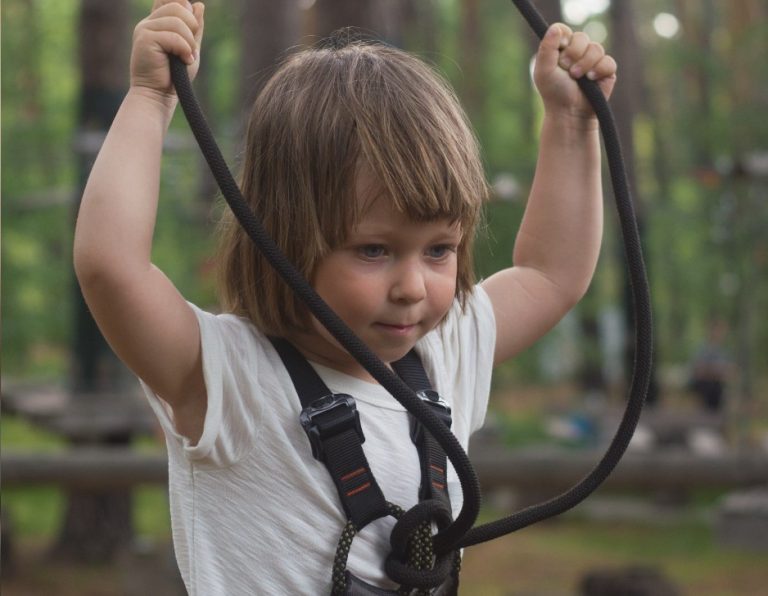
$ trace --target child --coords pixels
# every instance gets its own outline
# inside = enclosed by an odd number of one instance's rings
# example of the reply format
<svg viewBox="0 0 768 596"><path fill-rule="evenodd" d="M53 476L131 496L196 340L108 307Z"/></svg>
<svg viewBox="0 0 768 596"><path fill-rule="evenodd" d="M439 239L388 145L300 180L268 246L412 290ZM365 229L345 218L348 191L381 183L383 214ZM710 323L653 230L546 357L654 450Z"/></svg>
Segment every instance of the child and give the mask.
<svg viewBox="0 0 768 596"><path fill-rule="evenodd" d="M381 45L337 41L289 57L256 100L249 127L241 185L243 193L272 236L332 308L387 363L394 362L415 346L438 393L453 407L453 431L464 448L485 417L492 366L515 355L549 330L586 292L598 257L602 224L599 140L596 120L574 80L586 73L609 95L615 79L615 62L585 35L556 24L541 42L534 76L545 106L539 163L514 252L514 265L475 285L472 274L471 245L487 189L476 142L452 92L425 64L401 51ZM182 1L156 0L152 14L135 28L131 66L131 86L93 168L80 208L74 250L76 272L91 311L114 350L141 379L168 438L171 510L176 554L189 594L318 594L330 591L332 558L345 516L327 469L311 456L299 419L300 405L289 376L266 335L286 337L302 352L333 391L354 395L362 422L367 459L387 499L408 510L417 500L419 465L404 409L322 329L258 255L238 225L228 216L222 224L221 274L224 315L209 314L186 302L170 281L150 263L163 137L176 105L165 53L180 55L195 76L203 30L203 6ZM381 519L362 529L349 556L349 570L371 584L392 588L383 571L392 519ZM454 515L462 504L457 478L449 469L449 487Z"/></svg>

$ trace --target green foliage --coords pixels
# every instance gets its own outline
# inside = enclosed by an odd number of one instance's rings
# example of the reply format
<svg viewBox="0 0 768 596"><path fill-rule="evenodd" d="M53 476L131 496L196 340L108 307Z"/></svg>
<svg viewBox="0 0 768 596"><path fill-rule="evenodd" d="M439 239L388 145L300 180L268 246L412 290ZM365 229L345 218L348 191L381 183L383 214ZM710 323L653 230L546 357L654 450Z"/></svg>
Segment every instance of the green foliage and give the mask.
<svg viewBox="0 0 768 596"><path fill-rule="evenodd" d="M52 541L59 530L63 519L66 502L66 495L56 487L47 487L17 488L13 487L3 490L3 508L8 511L15 536L22 540L36 538ZM170 522L167 489L163 487L139 487L133 490L133 521L137 535L157 539L167 539L170 534Z"/></svg>
<svg viewBox="0 0 768 596"><path fill-rule="evenodd" d="M53 539L63 517L65 504L65 496L61 491L48 487L36 487L32 488L8 488L3 490L3 508L7 511L15 536L22 538L38 538Z"/></svg>
<svg viewBox="0 0 768 596"><path fill-rule="evenodd" d="M15 537L22 539L39 538L51 541L58 531L64 515L65 495L59 488L47 486L37 487L12 487L3 489L3 509L9 513ZM164 486L140 486L135 489L133 506L135 527L138 535L161 539L168 537L170 533L167 490ZM44 431L20 418L4 414L0 420L0 448L3 452L24 451L49 452L66 449L66 442L54 434ZM149 444L145 438L139 447L143 450L158 450L156 440Z"/></svg>
<svg viewBox="0 0 768 596"><path fill-rule="evenodd" d="M8 414L3 414L0 418L0 450L12 449L33 449L39 451L55 451L61 449L65 444L64 440L53 434L45 431L25 420Z"/></svg>
<svg viewBox="0 0 768 596"><path fill-rule="evenodd" d="M75 171L70 148L74 129L75 94L78 81L74 57L76 2L21 2L17 0L2 4L2 144L3 148L2 205L2 259L4 375L20 372L37 376L60 376L66 368L66 346L71 315L72 278L67 273L70 269L71 208L66 203L75 196L69 190L74 182Z"/></svg>
<svg viewBox="0 0 768 596"><path fill-rule="evenodd" d="M171 529L167 489L163 487L139 487L134 492L134 521L137 534L158 539L169 537Z"/></svg>
<svg viewBox="0 0 768 596"><path fill-rule="evenodd" d="M653 34L652 21L659 11L673 12L677 7L659 0L633 5L643 69L634 127L639 209L655 308L659 367L684 363L701 337L711 313L723 314L732 326L731 346L754 379L768 374L758 347L768 343L768 320L759 316L768 301L768 245L763 231L768 223L765 177L737 177L726 164L737 162L747 153L768 148L768 120L763 118L768 62L744 57L764 55L767 23L759 21L737 24L731 4L714 1L681 15L681 33L669 40ZM2 185L2 330L4 375L25 378L62 378L68 372L75 293L70 250L75 209L81 183L79 162L73 148L80 83L77 63L79 1L9 0L2 4L2 145L4 149ZM508 264L536 159L536 135L542 111L530 80L531 33L507 0L479 2L478 58L470 59L462 1L433 1L435 34L429 58L447 76L465 102L482 146L489 180L500 174L511 175L519 185L518 202L489 204L486 233L479 239L476 263L481 278ZM210 306L215 300L211 270L213 196L200 196L202 163L194 147L168 154L164 167L154 258L189 299ZM238 15L225 0L209 0L204 61L207 71L198 88L229 163L238 164L239 88L252 82L238 80ZM594 284L578 312L594 317L607 306L623 303L623 264L613 208L607 202L606 237ZM499 372L496 383L536 378L540 375L535 347ZM185 119L178 114L172 125L173 132L189 140ZM609 50L621 40L611 39L608 13L590 18L607 26ZM133 19L144 17L148 2L133 3ZM411 47L424 49L417 31L409 31ZM632 84L633 75L623 70L619 84Z"/></svg>
<svg viewBox="0 0 768 596"><path fill-rule="evenodd" d="M500 427L501 433L501 439L506 447L511 448L543 444L553 441L546 431L544 415L534 412L521 412L514 415L503 415L497 413L496 420Z"/></svg>

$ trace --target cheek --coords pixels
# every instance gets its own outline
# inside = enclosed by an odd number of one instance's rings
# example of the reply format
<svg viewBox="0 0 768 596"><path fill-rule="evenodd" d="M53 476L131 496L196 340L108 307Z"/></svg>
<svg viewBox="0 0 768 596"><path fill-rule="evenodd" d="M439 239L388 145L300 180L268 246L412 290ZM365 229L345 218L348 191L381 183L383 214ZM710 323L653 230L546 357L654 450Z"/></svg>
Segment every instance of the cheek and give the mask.
<svg viewBox="0 0 768 596"><path fill-rule="evenodd" d="M376 302L376 297L380 295L382 290L377 283L376 277L351 274L343 269L339 269L331 275L324 276L321 281L316 285L316 289L322 298L343 318L348 319L353 318L357 315L364 315Z"/></svg>
<svg viewBox="0 0 768 596"><path fill-rule="evenodd" d="M453 272L438 276L433 281L431 285L429 294L434 308L444 314L451 308L455 298L457 285L455 267Z"/></svg>

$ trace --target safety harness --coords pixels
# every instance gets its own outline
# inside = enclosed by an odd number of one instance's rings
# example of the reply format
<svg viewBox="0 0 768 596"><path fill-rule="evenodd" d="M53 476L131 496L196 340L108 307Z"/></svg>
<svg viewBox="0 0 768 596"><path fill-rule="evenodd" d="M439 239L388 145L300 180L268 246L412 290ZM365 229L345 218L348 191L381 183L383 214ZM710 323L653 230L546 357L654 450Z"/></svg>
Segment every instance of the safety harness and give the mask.
<svg viewBox="0 0 768 596"><path fill-rule="evenodd" d="M412 594L410 589L388 592L370 585L351 574L347 569L347 559L354 536L372 521L389 515L400 520L406 512L396 505L386 500L370 468L362 446L365 440L354 398L347 394L332 392L312 366L295 346L284 338L270 337L271 342L289 373L301 403L300 422L309 440L312 456L325 465L335 485L347 519L338 544L332 572L332 594ZM455 594L458 587L459 553L454 551L438 560L436 565L432 544L430 519L438 519L446 527L452 520L447 480L447 455L419 420L410 415L410 435L419 455L421 478L418 494L420 504L429 515L413 533L405 535L388 559L387 566L403 565L420 570L445 567L450 569L440 587L426 594ZM391 365L395 372L421 400L431 408L447 427L451 427L451 409L433 388L419 356L414 349ZM413 594L425 593L429 586L424 585Z"/></svg>
<svg viewBox="0 0 768 596"><path fill-rule="evenodd" d="M467 455L429 400L424 400L370 350L328 306L278 248L242 196L211 133L192 90L185 65L178 57L170 55L171 76L187 120L216 181L235 216L263 256L304 303L309 311L364 369L416 418L453 464L463 493L463 505L455 519L444 515L438 499L423 500L405 513L390 508L386 513L399 518L391 534L392 551L387 558L385 570L391 579L404 587L402 594L425 589L432 595L452 594L450 585L443 591L457 549L494 539L564 512L582 502L608 477L626 451L640 417L651 377L652 363L652 319L650 294L634 209L623 162L621 146L612 113L598 85L584 76L576 82L593 107L601 128L627 260L635 329L634 340L635 362L625 411L616 433L598 464L576 485L552 499L524 509L500 520L473 528L480 506L480 489L478 480ZM432 543L435 555L434 567L422 569L406 564L410 536L417 535L426 525L437 524L438 532L426 540ZM319 406L307 415L309 428L320 437L328 432L328 418L335 419L337 409L345 412L353 427L345 432L356 434L356 416L334 399L329 397L326 410ZM528 0L511 0L540 39L548 29L548 24ZM339 573L351 580L341 593L365 596L390 592L359 584L343 570ZM362 478L341 476L334 480L338 486L360 487ZM339 544L350 542L358 528L351 520ZM317 438L315 442L325 455L335 450L325 439ZM360 507L363 520L381 508L380 504ZM371 475L366 465L364 475Z"/></svg>

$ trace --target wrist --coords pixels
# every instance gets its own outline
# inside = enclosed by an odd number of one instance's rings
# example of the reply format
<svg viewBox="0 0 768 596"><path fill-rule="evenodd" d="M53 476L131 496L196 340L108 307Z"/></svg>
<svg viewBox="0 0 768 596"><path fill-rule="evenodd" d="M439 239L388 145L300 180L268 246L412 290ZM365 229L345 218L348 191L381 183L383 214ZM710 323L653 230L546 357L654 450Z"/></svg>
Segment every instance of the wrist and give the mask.
<svg viewBox="0 0 768 596"><path fill-rule="evenodd" d="M166 124L170 123L172 117L178 100L175 93L165 93L151 88L138 85L131 85L125 100L134 101L148 109L156 112L165 120Z"/></svg>
<svg viewBox="0 0 768 596"><path fill-rule="evenodd" d="M588 113L570 108L545 108L544 119L544 124L576 132L585 133L594 132L599 130L599 124L596 116L593 111Z"/></svg>

